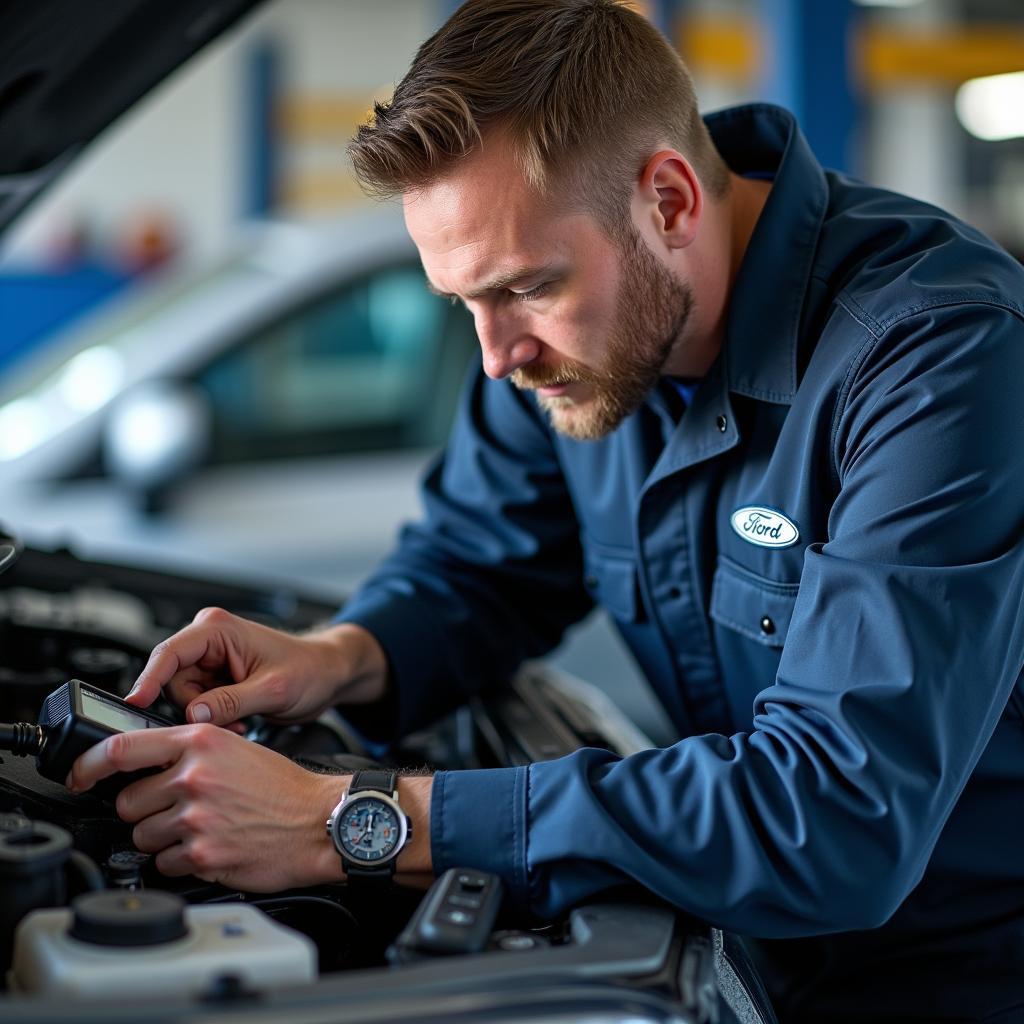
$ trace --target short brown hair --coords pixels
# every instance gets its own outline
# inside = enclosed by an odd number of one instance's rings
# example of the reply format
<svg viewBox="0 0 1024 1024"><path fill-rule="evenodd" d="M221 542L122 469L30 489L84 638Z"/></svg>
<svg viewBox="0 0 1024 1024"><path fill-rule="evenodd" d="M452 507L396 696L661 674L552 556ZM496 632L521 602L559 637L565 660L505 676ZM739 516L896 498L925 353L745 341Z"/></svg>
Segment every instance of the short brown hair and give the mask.
<svg viewBox="0 0 1024 1024"><path fill-rule="evenodd" d="M507 132L515 157L528 182L542 192L558 179L612 230L623 223L635 179L656 146L667 142L690 159L705 189L718 197L728 190L728 171L699 115L691 79L683 63L664 37L645 19L616 0L468 0L420 49L389 103L376 103L372 120L361 127L348 149L359 181L369 193L386 198L430 185L481 144L484 132L494 128Z"/></svg>

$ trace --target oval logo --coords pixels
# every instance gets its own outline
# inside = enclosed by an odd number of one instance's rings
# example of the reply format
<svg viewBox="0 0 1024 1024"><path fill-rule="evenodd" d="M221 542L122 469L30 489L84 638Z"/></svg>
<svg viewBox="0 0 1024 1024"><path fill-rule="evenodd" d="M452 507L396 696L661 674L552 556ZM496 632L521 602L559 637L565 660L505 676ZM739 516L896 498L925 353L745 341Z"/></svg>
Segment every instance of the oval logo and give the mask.
<svg viewBox="0 0 1024 1024"><path fill-rule="evenodd" d="M775 510L759 506L746 506L738 509L731 514L731 526L739 536L753 544L766 547L779 548L791 546L799 539L799 533L795 524L783 514Z"/></svg>

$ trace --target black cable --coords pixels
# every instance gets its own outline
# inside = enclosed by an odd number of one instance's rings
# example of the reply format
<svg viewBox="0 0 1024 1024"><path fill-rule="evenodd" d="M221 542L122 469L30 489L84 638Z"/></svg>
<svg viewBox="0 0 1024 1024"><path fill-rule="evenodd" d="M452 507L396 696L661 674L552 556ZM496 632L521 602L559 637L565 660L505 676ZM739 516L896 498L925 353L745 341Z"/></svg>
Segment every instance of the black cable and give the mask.
<svg viewBox="0 0 1024 1024"><path fill-rule="evenodd" d="M19 722L17 723L0 723L0 749L9 751L17 756L37 755L45 744L46 734L38 724Z"/></svg>
<svg viewBox="0 0 1024 1024"><path fill-rule="evenodd" d="M247 899L239 900L235 894L231 894L203 901L205 903L217 903L240 902L257 907L266 911L278 909L286 909L294 905L324 905L334 911L343 915L351 925L358 927L358 920L348 908L325 897L310 895L282 896L256 899L251 900Z"/></svg>
<svg viewBox="0 0 1024 1024"><path fill-rule="evenodd" d="M86 887L92 891L101 891L107 888L105 879L99 867L92 858L80 851L73 849L70 854L70 860Z"/></svg>

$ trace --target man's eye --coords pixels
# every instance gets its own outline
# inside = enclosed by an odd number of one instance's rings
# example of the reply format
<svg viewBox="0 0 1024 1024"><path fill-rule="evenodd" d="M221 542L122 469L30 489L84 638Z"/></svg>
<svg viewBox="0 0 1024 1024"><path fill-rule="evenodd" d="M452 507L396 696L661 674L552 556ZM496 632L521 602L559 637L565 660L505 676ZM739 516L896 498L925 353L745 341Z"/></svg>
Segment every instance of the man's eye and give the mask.
<svg viewBox="0 0 1024 1024"><path fill-rule="evenodd" d="M516 301L529 302L541 298L551 289L551 283L543 283L526 292L512 292L513 299Z"/></svg>

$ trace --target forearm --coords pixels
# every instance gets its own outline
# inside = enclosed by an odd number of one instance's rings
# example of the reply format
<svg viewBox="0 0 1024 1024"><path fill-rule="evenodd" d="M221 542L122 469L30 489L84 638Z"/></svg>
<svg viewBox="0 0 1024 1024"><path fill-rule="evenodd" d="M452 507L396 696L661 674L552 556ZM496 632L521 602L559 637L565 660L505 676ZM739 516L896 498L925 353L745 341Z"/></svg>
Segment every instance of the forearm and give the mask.
<svg viewBox="0 0 1024 1024"><path fill-rule="evenodd" d="M357 624L344 622L304 635L306 639L317 647L322 657L324 678L328 683L331 698L327 703L359 705L374 703L385 696L389 683L389 668L387 658L381 645L370 631Z"/></svg>

